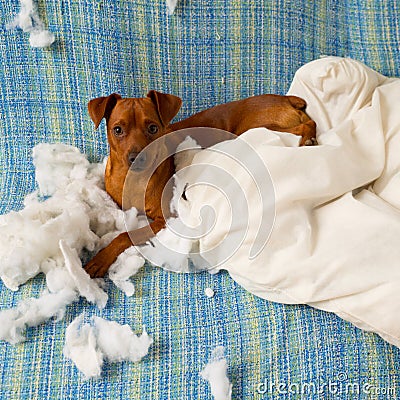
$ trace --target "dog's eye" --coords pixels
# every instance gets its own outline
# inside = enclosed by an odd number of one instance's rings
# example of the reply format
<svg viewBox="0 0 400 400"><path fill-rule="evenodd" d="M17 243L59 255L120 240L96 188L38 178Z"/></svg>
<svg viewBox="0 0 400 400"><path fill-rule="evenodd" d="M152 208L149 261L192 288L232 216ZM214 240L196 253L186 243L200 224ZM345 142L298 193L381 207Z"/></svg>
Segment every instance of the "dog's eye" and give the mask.
<svg viewBox="0 0 400 400"><path fill-rule="evenodd" d="M119 126L117 126L113 128L113 133L114 131L115 136L119 136L123 135L123 129Z"/></svg>
<svg viewBox="0 0 400 400"><path fill-rule="evenodd" d="M148 132L153 135L157 133L158 131L158 126L155 124L150 124L147 129L148 129Z"/></svg>

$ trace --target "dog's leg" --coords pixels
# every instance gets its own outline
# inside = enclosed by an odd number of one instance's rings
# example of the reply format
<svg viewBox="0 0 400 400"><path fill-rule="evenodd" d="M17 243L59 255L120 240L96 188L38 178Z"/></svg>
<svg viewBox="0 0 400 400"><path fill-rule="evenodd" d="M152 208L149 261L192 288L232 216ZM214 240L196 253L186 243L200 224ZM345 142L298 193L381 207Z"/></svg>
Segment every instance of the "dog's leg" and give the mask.
<svg viewBox="0 0 400 400"><path fill-rule="evenodd" d="M132 245L131 241L127 232L124 232L117 236L109 245L104 248L95 256L88 262L84 268L91 278L97 278L102 277L105 275L109 268L115 261L119 255Z"/></svg>
<svg viewBox="0 0 400 400"><path fill-rule="evenodd" d="M116 261L117 257L127 249L133 245L142 245L149 241L153 237L165 226L165 220L160 218L160 219L153 221L150 225L143 227L131 232L124 232L119 235L107 246L103 249L86 264L85 271L89 274L91 278L96 278L103 277L106 273L111 265Z"/></svg>
<svg viewBox="0 0 400 400"><path fill-rule="evenodd" d="M316 138L316 123L312 120L308 120L308 121L304 123L291 128L289 128L282 130L282 131L291 133L302 137L299 146L305 146L316 145L318 144Z"/></svg>

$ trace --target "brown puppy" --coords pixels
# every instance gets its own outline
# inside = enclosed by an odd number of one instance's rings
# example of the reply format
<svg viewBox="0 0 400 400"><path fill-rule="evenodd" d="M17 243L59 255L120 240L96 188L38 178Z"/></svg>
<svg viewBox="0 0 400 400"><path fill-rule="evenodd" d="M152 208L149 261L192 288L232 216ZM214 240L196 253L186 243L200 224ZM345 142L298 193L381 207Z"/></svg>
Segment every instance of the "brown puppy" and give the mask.
<svg viewBox="0 0 400 400"><path fill-rule="evenodd" d="M217 106L199 113L179 122L172 124L170 122L180 109L182 102L179 97L150 90L146 98L131 98L123 99L120 95L116 94L91 100L88 105L89 114L97 128L104 117L107 123L107 136L110 148L105 175L105 189L121 208L125 179L132 162L145 165L146 159L136 159L139 153L154 140L170 132L193 127L208 127L221 129L239 135L252 128L264 127L277 131L288 132L301 136L300 145L315 144L316 125L305 112L306 102L295 96L262 95ZM161 200L164 187L174 173L174 163L172 157L168 157L155 171L147 185L144 199L136 198L133 192L130 206L135 206L139 212L144 213L154 221L148 226L129 233L122 233L92 259L85 268L91 277L103 277L110 266L123 251L132 245L142 245L165 226Z"/></svg>

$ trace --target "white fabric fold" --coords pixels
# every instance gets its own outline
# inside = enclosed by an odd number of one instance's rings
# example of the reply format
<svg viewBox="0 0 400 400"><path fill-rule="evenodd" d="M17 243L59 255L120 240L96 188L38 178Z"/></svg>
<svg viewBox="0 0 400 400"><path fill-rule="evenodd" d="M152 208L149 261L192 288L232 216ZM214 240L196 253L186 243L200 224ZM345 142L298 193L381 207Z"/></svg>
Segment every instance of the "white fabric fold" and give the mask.
<svg viewBox="0 0 400 400"><path fill-rule="evenodd" d="M186 179L189 185L185 193L190 205L188 218L194 223L204 222L205 205L212 207L216 223L206 223L198 229L204 234L199 241L200 254L212 265L228 270L233 279L252 293L263 298L282 303L303 303L335 313L359 327L376 332L391 343L400 346L400 203L400 79L388 79L355 60L329 57L305 65L297 72L289 93L304 98L308 104L307 111L317 124L319 146L298 148L296 139L288 139L287 135L260 128L248 131L237 139L217 146L219 150L202 151L195 156L192 165L201 165L203 169L194 168L195 173L187 172ZM201 185L208 179L207 175L217 168L223 170L235 180L245 195L245 204L237 193L229 197L231 182L221 178L217 183L219 191L212 185ZM251 251L263 229L270 230L268 239L256 257L251 258ZM262 160L264 171L257 176L248 165L256 159ZM276 216L274 220L260 222L265 214ZM269 175L273 186L261 187Z"/></svg>

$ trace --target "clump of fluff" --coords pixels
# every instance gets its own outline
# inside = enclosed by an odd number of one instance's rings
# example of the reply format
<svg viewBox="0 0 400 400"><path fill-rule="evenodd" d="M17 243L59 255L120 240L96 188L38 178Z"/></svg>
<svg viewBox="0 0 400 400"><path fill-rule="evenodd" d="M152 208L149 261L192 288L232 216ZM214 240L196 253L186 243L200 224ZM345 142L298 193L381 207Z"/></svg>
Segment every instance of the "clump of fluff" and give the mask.
<svg viewBox="0 0 400 400"><path fill-rule="evenodd" d="M107 303L108 295L101 289L96 281L91 279L82 267L81 262L75 250L71 249L62 239L60 242L60 248L65 260L65 267L56 267L48 265L49 269L46 270L46 279L47 289L37 298L30 298L22 300L15 308L0 311L0 340L5 340L12 344L15 344L25 340L24 333L27 327L33 327L45 322L53 317L59 320L63 318L68 305L78 300L80 296L85 298L90 302L96 304L99 309L103 309Z"/></svg>
<svg viewBox="0 0 400 400"><path fill-rule="evenodd" d="M130 247L118 256L117 260L115 262L110 268L108 274L111 281L121 290L128 296L132 296L135 291L134 284L129 280L132 276L136 275L140 268L144 266L145 260L138 252L134 247Z"/></svg>
<svg viewBox="0 0 400 400"><path fill-rule="evenodd" d="M54 34L45 29L44 25L39 16L36 8L32 0L20 0L21 6L20 11L16 17L15 17L14 21L7 25L7 28L10 29L19 28L26 32L30 34L29 42L32 47L47 47L51 45L55 40Z"/></svg>
<svg viewBox="0 0 400 400"><path fill-rule="evenodd" d="M51 318L62 319L64 315L66 306L77 300L78 296L75 290L67 287L57 292L52 293L47 290L43 292L39 298L29 298L21 301L17 307L0 311L0 340L5 340L12 344L16 344L25 340L24 333L27 327L31 327L36 326L46 321Z"/></svg>
<svg viewBox="0 0 400 400"><path fill-rule="evenodd" d="M98 378L101 374L101 370L104 360L112 363L126 361L138 362L147 355L149 348L153 342L152 337L147 334L145 328L140 336L135 335L129 325L121 325L114 321L109 321L99 317L92 317L91 322L84 324L84 314L81 314L67 327L64 351L64 355L73 361L76 366L84 375L86 379L91 378Z"/></svg>
<svg viewBox="0 0 400 400"><path fill-rule="evenodd" d="M232 385L229 380L227 373L228 366L227 361L224 355L224 346L220 346L215 348L212 352L210 361L200 373L201 377L209 382L212 394L215 400L230 400L232 393Z"/></svg>
<svg viewBox="0 0 400 400"><path fill-rule="evenodd" d="M177 5L177 0L166 0L167 10L168 10L168 14L171 15L173 14Z"/></svg>

